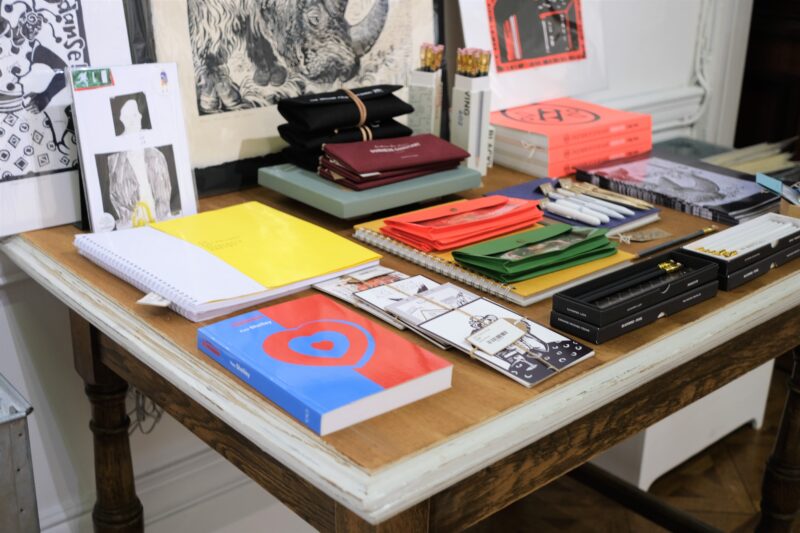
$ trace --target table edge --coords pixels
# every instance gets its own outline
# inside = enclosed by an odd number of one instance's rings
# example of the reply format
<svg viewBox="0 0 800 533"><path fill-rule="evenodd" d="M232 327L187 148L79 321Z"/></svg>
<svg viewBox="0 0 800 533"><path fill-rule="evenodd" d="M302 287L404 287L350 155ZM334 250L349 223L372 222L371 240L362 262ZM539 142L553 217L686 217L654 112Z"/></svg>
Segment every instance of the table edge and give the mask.
<svg viewBox="0 0 800 533"><path fill-rule="evenodd" d="M588 371L578 379L561 384L530 401L480 424L426 450L371 472L352 462L279 410L246 410L247 397L243 391L233 391L240 401L233 409L214 385L218 376L195 364L196 358L150 328L143 322L69 270L59 268L60 264L21 236L15 236L0 242L0 248L24 271L60 300L141 361L170 381L179 389L267 453L371 524L382 522L500 459L526 446L644 384L770 319L800 305L800 271L793 273L691 323L680 330L682 334L662 337L614 361ZM168 352L177 364L165 364L162 352ZM205 373L198 379L197 370Z"/></svg>

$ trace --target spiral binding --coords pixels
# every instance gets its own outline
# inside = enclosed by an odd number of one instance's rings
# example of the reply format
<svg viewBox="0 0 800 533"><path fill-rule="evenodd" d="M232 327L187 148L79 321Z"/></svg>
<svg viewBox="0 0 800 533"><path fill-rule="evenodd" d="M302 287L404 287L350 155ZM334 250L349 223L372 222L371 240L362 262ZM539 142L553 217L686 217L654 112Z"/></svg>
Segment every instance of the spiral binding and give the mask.
<svg viewBox="0 0 800 533"><path fill-rule="evenodd" d="M176 312L187 317L194 314L193 309L197 308L198 302L186 293L165 282L156 276L140 267L120 257L91 239L89 235L82 235L75 238L75 245L79 253L101 267L145 293L154 292L172 302L169 307Z"/></svg>
<svg viewBox="0 0 800 533"><path fill-rule="evenodd" d="M354 234L356 239L391 253L434 272L438 273L460 282L509 301L514 302L511 296L514 288L510 285L502 284L435 256L427 254L376 232L365 228L357 228Z"/></svg>

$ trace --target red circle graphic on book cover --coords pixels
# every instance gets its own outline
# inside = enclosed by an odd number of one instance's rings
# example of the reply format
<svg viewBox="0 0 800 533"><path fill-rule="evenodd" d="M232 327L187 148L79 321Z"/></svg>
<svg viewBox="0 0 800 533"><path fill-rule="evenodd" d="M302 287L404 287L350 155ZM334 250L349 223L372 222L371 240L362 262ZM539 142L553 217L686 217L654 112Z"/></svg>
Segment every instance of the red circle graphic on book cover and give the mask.
<svg viewBox="0 0 800 533"><path fill-rule="evenodd" d="M265 354L275 359L292 364L310 366L360 366L367 362L375 351L375 342L372 336L361 326L352 322L336 320L320 320L302 324L294 328L285 329L269 335L262 344Z"/></svg>
<svg viewBox="0 0 800 533"><path fill-rule="evenodd" d="M596 113L583 108L561 105L556 105L544 103L503 110L501 112L506 118L527 124L544 125L569 125L590 123L600 120L600 116Z"/></svg>

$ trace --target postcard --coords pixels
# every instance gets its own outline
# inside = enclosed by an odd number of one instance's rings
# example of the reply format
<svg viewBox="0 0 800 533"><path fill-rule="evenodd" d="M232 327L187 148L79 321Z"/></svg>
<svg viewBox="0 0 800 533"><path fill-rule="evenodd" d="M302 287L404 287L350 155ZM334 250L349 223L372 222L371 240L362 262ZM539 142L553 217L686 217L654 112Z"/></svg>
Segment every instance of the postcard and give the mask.
<svg viewBox="0 0 800 533"><path fill-rule="evenodd" d="M388 307L409 297L439 286L438 283L423 276L419 275L400 280L391 283L378 286L354 293L354 297L378 309L386 311Z"/></svg>
<svg viewBox="0 0 800 533"><path fill-rule="evenodd" d="M480 298L454 310L439 315L419 325L420 329L448 342L469 354L473 355L501 371L513 379L530 386L579 361L594 354L590 348L565 337L510 310L485 299ZM524 335L505 348L492 355L474 347L467 339L497 320L506 320L525 331Z"/></svg>
<svg viewBox="0 0 800 533"><path fill-rule="evenodd" d="M352 304L357 303L353 293L364 291L409 278L407 274L381 266L377 266L358 271L352 274L336 278L320 283L314 285L314 288L343 300Z"/></svg>

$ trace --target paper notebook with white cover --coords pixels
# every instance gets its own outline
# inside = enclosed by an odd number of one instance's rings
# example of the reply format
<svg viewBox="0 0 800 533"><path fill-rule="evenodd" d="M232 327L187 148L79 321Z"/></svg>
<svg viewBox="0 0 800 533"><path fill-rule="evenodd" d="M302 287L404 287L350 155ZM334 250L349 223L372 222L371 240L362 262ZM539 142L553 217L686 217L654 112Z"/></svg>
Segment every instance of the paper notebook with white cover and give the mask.
<svg viewBox="0 0 800 533"><path fill-rule="evenodd" d="M76 235L75 244L80 254L146 293L153 292L170 301L172 309L192 321L202 321L308 288L313 284L377 264L380 256L370 250L320 227L264 205L258 202L250 202L230 207L138 228L106 233Z"/></svg>

